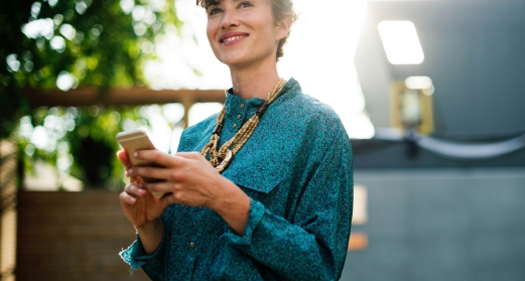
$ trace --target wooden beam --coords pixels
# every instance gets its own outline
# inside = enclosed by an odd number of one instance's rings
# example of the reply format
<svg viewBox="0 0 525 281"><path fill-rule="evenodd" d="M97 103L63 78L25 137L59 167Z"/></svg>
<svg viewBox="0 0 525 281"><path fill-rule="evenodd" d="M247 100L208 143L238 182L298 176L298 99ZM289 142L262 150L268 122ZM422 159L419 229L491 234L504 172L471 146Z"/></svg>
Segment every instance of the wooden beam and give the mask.
<svg viewBox="0 0 525 281"><path fill-rule="evenodd" d="M115 89L111 89L105 93L101 93L99 89L94 87L85 87L64 92L57 90L47 92L31 89L24 89L23 94L29 102L30 107L51 106L78 106L101 105L134 105L155 104L176 103L191 104L199 102L218 102L223 103L225 99L225 90L155 90L143 88Z"/></svg>

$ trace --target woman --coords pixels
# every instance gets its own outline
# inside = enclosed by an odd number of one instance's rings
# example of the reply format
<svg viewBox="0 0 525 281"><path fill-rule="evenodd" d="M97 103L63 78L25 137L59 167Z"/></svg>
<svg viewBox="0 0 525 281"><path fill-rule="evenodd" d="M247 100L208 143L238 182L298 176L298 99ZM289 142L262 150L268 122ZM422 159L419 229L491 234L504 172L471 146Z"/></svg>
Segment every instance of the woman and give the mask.
<svg viewBox="0 0 525 281"><path fill-rule="evenodd" d="M132 180L120 197L123 210L138 232L138 239L120 255L134 268L142 267L153 280L336 280L340 277L346 255L352 212L353 175L352 168L352 152L349 139L338 117L330 108L303 94L298 83L293 78L286 82L278 77L276 63L295 17L291 0L198 0L197 4L205 8L208 14L207 35L215 56L230 68L233 88L228 91L223 111L184 131L179 146L179 153L172 155L150 150L136 152L136 157L154 161L164 167L132 167L125 151L118 154ZM144 177L161 179L154 183L145 183L139 179ZM156 198L151 192L162 192L164 197Z"/></svg>

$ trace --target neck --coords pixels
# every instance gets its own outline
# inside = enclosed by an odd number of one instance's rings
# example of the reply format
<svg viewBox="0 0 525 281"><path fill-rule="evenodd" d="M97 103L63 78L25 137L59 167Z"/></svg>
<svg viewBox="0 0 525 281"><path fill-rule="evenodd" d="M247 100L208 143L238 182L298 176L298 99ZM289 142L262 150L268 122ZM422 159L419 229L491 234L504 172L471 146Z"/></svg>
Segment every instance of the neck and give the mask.
<svg viewBox="0 0 525 281"><path fill-rule="evenodd" d="M266 99L267 96L272 90L280 79L277 70L275 61L258 66L240 69L238 68L230 67L233 88L234 94L242 98L242 99L257 98Z"/></svg>

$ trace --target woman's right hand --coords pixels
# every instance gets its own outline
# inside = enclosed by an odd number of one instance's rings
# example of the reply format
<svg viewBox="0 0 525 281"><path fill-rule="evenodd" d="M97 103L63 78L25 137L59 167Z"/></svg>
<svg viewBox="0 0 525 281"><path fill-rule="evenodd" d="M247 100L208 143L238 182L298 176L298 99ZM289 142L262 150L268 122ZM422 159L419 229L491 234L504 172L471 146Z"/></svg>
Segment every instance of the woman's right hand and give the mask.
<svg viewBox="0 0 525 281"><path fill-rule="evenodd" d="M140 186L143 181L140 177L132 177L130 183L126 185L125 190L120 195L120 202L125 214L128 219L135 227L138 230L142 229L147 230L152 230L157 229L162 214L169 205L166 201L162 201L158 198L152 195L152 193ZM119 159L124 165L127 170L133 168L126 151L119 151L117 155Z"/></svg>

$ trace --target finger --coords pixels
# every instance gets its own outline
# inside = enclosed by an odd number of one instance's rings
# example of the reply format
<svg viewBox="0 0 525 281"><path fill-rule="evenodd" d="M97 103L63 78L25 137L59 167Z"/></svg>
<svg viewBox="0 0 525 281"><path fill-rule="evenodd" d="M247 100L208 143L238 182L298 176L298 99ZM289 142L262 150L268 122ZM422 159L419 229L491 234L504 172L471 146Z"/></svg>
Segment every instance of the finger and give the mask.
<svg viewBox="0 0 525 281"><path fill-rule="evenodd" d="M122 163L126 168L127 169L131 168L133 166L128 155L126 151L122 150L121 150L117 152L117 156Z"/></svg>
<svg viewBox="0 0 525 281"><path fill-rule="evenodd" d="M153 193L165 194L164 195L164 196L169 193L173 193L174 192L173 188L173 184L165 182L160 182L162 183L145 183L144 186L145 189Z"/></svg>
<svg viewBox="0 0 525 281"><path fill-rule="evenodd" d="M173 180L172 169L170 169L159 167L134 167L128 170L127 169L127 174L132 177L135 177L145 179L143 182L148 181L148 182L157 181L168 181Z"/></svg>
<svg viewBox="0 0 525 281"><path fill-rule="evenodd" d="M185 160L183 158L165 153L158 150L142 150L135 152L134 156L139 159L148 160L156 163L164 167L174 167L180 164L181 160Z"/></svg>
<svg viewBox="0 0 525 281"><path fill-rule="evenodd" d="M197 152L179 152L181 153L176 153L175 156L189 161L190 160L200 164L197 164L202 167L208 166L211 167L211 165L206 158L199 153ZM190 162L184 162L180 161L181 165L181 166L188 163Z"/></svg>
<svg viewBox="0 0 525 281"><path fill-rule="evenodd" d="M135 197L124 191L125 192L120 193L119 198L122 206L124 207L135 204L136 200L136 197Z"/></svg>
<svg viewBox="0 0 525 281"><path fill-rule="evenodd" d="M130 184L126 185L124 192L134 197L141 197L143 196L147 193L145 189L144 188L140 188L139 185L133 184Z"/></svg>
<svg viewBox="0 0 525 281"><path fill-rule="evenodd" d="M203 157L200 153L196 152L179 152L174 155L180 157L187 159L191 159L196 160L203 158Z"/></svg>

